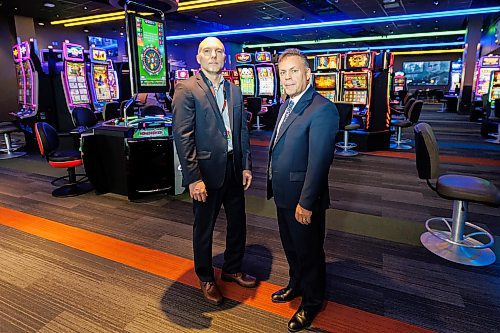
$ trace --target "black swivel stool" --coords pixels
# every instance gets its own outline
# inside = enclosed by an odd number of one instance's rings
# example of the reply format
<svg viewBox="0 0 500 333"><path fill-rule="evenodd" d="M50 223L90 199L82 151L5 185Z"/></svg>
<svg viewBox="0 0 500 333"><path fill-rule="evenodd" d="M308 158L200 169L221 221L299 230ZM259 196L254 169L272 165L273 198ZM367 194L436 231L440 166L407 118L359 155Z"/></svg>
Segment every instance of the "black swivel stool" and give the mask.
<svg viewBox="0 0 500 333"><path fill-rule="evenodd" d="M104 105L103 112L103 120L106 121L113 119L120 118L120 104L117 102L109 102Z"/></svg>
<svg viewBox="0 0 500 333"><path fill-rule="evenodd" d="M0 134L3 134L4 138L4 141L6 148L4 149L5 153L0 154L0 160L9 159L19 157L26 155L26 152L17 152L13 150L17 149L12 146L11 135L10 137L11 133L20 131L16 126L12 125L5 125L0 127Z"/></svg>
<svg viewBox="0 0 500 333"><path fill-rule="evenodd" d="M357 145L354 143L349 142L349 131L351 131L359 128L361 126L356 123L352 123L353 104L349 103L335 102L335 104L339 113L339 128L344 131L344 141L336 143L335 155L346 157L350 157L358 155L357 151L353 150Z"/></svg>
<svg viewBox="0 0 500 333"><path fill-rule="evenodd" d="M260 123L260 117L266 112L262 112L262 99L259 97L248 97L247 100L247 111L251 113L252 115L252 119L255 120L255 124L253 124L253 128L257 130L261 130L265 126Z"/></svg>
<svg viewBox="0 0 500 333"><path fill-rule="evenodd" d="M423 105L423 101L417 99L411 106L409 110L407 119L399 120L390 123L397 128L397 138L395 142L390 145L390 149L403 150L408 150L412 148L412 146L404 144L402 137L402 128L408 128L412 126L418 122L421 112Z"/></svg>
<svg viewBox="0 0 500 333"><path fill-rule="evenodd" d="M141 109L140 114L142 117L151 116L165 116L166 114L165 110L161 107L156 105L147 105Z"/></svg>
<svg viewBox="0 0 500 333"><path fill-rule="evenodd" d="M494 263L496 259L494 252L490 248L494 242L493 236L483 228L468 222L468 203L471 202L496 207L500 206L500 191L495 185L485 179L472 176L448 174L440 176L439 167L439 152L437 142L431 127L426 123L419 123L414 128L415 137L416 165L419 178L426 180L429 187L441 197L453 201L453 213L451 218L437 217L428 219L425 224L428 231L421 235L420 241L428 250L445 259L456 263L474 266L484 266ZM431 184L430 179L437 179L436 184Z"/></svg>

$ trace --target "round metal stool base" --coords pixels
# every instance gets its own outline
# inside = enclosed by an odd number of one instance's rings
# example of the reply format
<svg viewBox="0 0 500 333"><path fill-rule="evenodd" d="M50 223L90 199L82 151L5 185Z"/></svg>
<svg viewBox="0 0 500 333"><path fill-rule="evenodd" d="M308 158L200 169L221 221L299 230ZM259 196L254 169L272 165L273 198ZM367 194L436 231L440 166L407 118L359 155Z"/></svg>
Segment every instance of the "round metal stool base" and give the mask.
<svg viewBox="0 0 500 333"><path fill-rule="evenodd" d="M76 196L87 193L93 190L93 186L89 183L77 183L79 184L66 185L58 188L53 191L52 192L52 196L57 197L67 197Z"/></svg>
<svg viewBox="0 0 500 333"><path fill-rule="evenodd" d="M4 160L8 159L15 158L23 156L27 154L26 152L10 152L6 153L0 154L0 160Z"/></svg>
<svg viewBox="0 0 500 333"><path fill-rule="evenodd" d="M341 149L343 150L337 150L335 151L335 155L336 155L344 157L350 157L358 155L358 152L353 150L345 150Z"/></svg>
<svg viewBox="0 0 500 333"><path fill-rule="evenodd" d="M492 264L496 261L496 257L493 251L489 248L479 249L467 248L467 247L455 245L441 239L429 232L424 232L420 238L421 242L428 250L442 258L460 264L472 266L486 266ZM450 232L444 231L440 231L441 236L444 238L450 238ZM473 239L467 240L475 245L481 245L482 243ZM477 244L473 243L477 242Z"/></svg>
<svg viewBox="0 0 500 333"><path fill-rule="evenodd" d="M499 144L500 144L500 137L496 139L487 139L483 141L490 143Z"/></svg>
<svg viewBox="0 0 500 333"><path fill-rule="evenodd" d="M413 148L412 146L403 144L399 144L393 143L394 144L390 144L390 149L401 150L409 150Z"/></svg>

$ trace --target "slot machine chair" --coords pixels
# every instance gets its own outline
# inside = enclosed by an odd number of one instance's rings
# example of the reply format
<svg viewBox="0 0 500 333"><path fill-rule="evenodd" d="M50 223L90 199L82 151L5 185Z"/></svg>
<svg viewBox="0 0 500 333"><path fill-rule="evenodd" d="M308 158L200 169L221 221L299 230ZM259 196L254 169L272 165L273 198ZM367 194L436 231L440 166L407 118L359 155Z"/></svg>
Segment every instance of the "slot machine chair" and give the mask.
<svg viewBox="0 0 500 333"><path fill-rule="evenodd" d="M15 150L19 148L19 146L15 146L12 144L11 133L15 132L19 132L21 131L18 127L11 123L6 123L0 127L0 134L3 134L4 140L5 148L0 150L5 153L0 153L0 160L15 158L20 157L26 155L26 152L16 152Z"/></svg>
<svg viewBox="0 0 500 333"><path fill-rule="evenodd" d="M35 133L41 155L45 157L51 167L60 168L66 168L68 173L67 175L55 179L50 183L56 186L57 181L67 178L68 182L52 191L53 197L64 197L80 195L92 191L92 186L87 182L87 177L82 174L76 174L76 167L84 164L83 163L80 151L75 149L59 149L60 142L58 133L52 126L44 122L39 122L35 124ZM76 179L78 175L80 178Z"/></svg>
<svg viewBox="0 0 500 333"><path fill-rule="evenodd" d="M120 104L117 102L109 102L104 105L103 112L103 120L106 121L113 119L120 118Z"/></svg>
<svg viewBox="0 0 500 333"><path fill-rule="evenodd" d="M140 113L141 117L152 116L165 116L166 114L165 110L161 107L156 105L147 105L141 109Z"/></svg>
<svg viewBox="0 0 500 333"><path fill-rule="evenodd" d="M404 144L404 142L402 139L402 128L408 128L412 126L418 122L422 110L423 104L423 100L416 100L409 109L407 119L399 120L395 121L392 125L397 128L397 138L395 142L390 144L390 149L403 150L407 150L412 149L412 146Z"/></svg>
<svg viewBox="0 0 500 333"><path fill-rule="evenodd" d="M400 120L408 119L409 110L415 101L414 97L413 98L408 99L403 108L397 108L391 107L390 110L390 118L391 116L390 123L391 137L391 141L396 141L397 139L396 130L394 124L396 122ZM406 143L412 140L408 139L405 139L401 137L399 141L401 142L399 143Z"/></svg>
<svg viewBox="0 0 500 333"><path fill-rule="evenodd" d="M262 99L259 97L248 97L247 100L247 111L251 112L252 116L252 119L255 119L255 124L253 124L253 129L254 127L256 130L260 130L265 126L260 123L260 117L266 113L262 111Z"/></svg>
<svg viewBox="0 0 500 333"><path fill-rule="evenodd" d="M422 243L428 250L445 259L456 263L474 266L484 266L494 263L496 259L494 252L490 249L494 242L493 236L483 228L468 222L468 206L469 202L495 207L500 207L500 191L494 184L485 179L472 176L452 174L447 174L440 176L439 165L439 149L431 126L426 123L420 123L414 126L416 159L416 168L420 179L425 179L429 187L444 199L453 200L453 212L451 218L439 217L430 218L424 223L427 231L421 235L420 239ZM436 179L436 184L431 184L430 179ZM437 228L440 222L442 227Z"/></svg>
<svg viewBox="0 0 500 333"><path fill-rule="evenodd" d="M84 107L75 107L72 111L72 116L73 122L76 128L80 130L84 130L92 127L98 124L98 120L94 113L91 109Z"/></svg>
<svg viewBox="0 0 500 333"><path fill-rule="evenodd" d="M336 106L339 113L339 129L344 132L344 141L336 143L335 146L338 148L335 150L335 154L344 157L352 157L358 155L357 151L353 150L357 145L357 144L349 142L349 131L351 131L359 128L361 126L356 123L352 123L353 104L349 103L335 102L335 106Z"/></svg>

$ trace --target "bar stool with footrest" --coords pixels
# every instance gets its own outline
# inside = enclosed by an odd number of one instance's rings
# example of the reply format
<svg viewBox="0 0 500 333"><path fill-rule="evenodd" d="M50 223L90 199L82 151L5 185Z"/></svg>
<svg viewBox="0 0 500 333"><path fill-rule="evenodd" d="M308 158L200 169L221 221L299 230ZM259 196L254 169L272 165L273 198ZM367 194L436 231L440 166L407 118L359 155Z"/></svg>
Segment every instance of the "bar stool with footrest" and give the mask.
<svg viewBox="0 0 500 333"><path fill-rule="evenodd" d="M57 168L67 168L68 175L56 179L51 182L54 186L59 179L68 178L68 183L57 188L52 192L52 196L59 197L77 196L88 192L92 190L92 187L90 183L86 183L87 179L86 175L76 174L75 168L83 164L83 163L80 151L73 149L65 149L67 150L58 149L60 142L58 134L52 126L44 122L39 122L35 124L35 133L41 155L47 159L50 166ZM77 176L84 176L79 179L77 179Z"/></svg>
<svg viewBox="0 0 500 333"><path fill-rule="evenodd" d="M6 152L1 154L0 155L0 160L9 159L19 157L26 155L26 152L17 152L15 151L16 147L13 147L11 137L11 133L20 131L19 128L14 125L3 125L5 126L0 126L0 134L3 134L4 138L5 149L1 149Z"/></svg>
<svg viewBox="0 0 500 333"><path fill-rule="evenodd" d="M389 145L391 149L402 150L408 150L412 148L412 146L404 144L402 144L406 142L402 137L402 129L407 128L412 126L418 122L423 105L423 100L416 100L411 106L408 112L407 118L402 120L396 120L390 124L397 128L397 137L395 142Z"/></svg>
<svg viewBox="0 0 500 333"><path fill-rule="evenodd" d="M493 236L485 229L468 221L468 202L482 204L495 207L500 206L500 191L496 186L486 179L470 176L453 174L439 175L439 149L432 128L426 123L419 123L414 127L415 139L416 163L419 179L426 179L428 186L441 197L453 201L453 213L451 218L437 217L428 219L425 224L427 231L420 238L421 242L428 250L445 259L456 263L474 266L484 266L494 263L496 259L494 252L490 249L494 242ZM437 179L436 184L431 184L430 179Z"/></svg>
<svg viewBox="0 0 500 333"><path fill-rule="evenodd" d="M335 102L335 104L339 113L339 129L344 131L344 141L336 143L336 147L335 154L341 156L346 157L350 157L358 155L358 151L352 150L357 146L355 143L349 142L349 131L351 131L359 128L361 126L356 123L352 123L353 104L349 103Z"/></svg>

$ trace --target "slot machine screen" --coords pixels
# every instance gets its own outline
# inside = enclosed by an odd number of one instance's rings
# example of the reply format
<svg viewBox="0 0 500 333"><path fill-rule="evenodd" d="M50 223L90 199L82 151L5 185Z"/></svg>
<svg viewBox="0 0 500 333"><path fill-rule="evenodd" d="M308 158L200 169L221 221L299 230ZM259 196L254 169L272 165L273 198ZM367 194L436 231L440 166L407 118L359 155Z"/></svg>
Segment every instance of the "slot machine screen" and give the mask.
<svg viewBox="0 0 500 333"><path fill-rule="evenodd" d="M408 83L414 85L449 85L449 78L450 74L451 62L449 61L427 61L425 62L403 62L403 71L405 72Z"/></svg>
<svg viewBox="0 0 500 333"><path fill-rule="evenodd" d="M494 56L490 57L484 57L481 62L481 67L499 67L500 65L500 57Z"/></svg>
<svg viewBox="0 0 500 333"><path fill-rule="evenodd" d="M74 44L65 44L65 55L67 60L82 61L84 61L84 51L83 46Z"/></svg>
<svg viewBox="0 0 500 333"><path fill-rule="evenodd" d="M331 55L317 56L315 60L316 70L327 70L325 69L334 70L338 70L339 68L338 63L339 65L339 55L337 54L333 54L335 55Z"/></svg>
<svg viewBox="0 0 500 333"><path fill-rule="evenodd" d="M271 67L257 67L257 71L259 86L259 96L274 96L274 79L273 68Z"/></svg>
<svg viewBox="0 0 500 333"><path fill-rule="evenodd" d="M336 95L334 90L318 90L317 92L326 98L333 102L336 102Z"/></svg>
<svg viewBox="0 0 500 333"><path fill-rule="evenodd" d="M365 74L344 74L344 89L367 89L367 80L368 76Z"/></svg>
<svg viewBox="0 0 500 333"><path fill-rule="evenodd" d="M316 89L336 89L336 76L334 75L315 75L314 78L314 84Z"/></svg>
<svg viewBox="0 0 500 333"><path fill-rule="evenodd" d="M85 104L89 103L88 94L85 78L85 63L81 62L66 62L66 72L68 84L72 102L75 104Z"/></svg>
<svg viewBox="0 0 500 333"><path fill-rule="evenodd" d="M238 68L238 72L240 79L240 87L243 95L246 96L253 96L254 94L255 82L255 78L253 69L250 67L240 67Z"/></svg>
<svg viewBox="0 0 500 333"><path fill-rule="evenodd" d="M345 69L350 70L348 69L353 69L370 68L371 66L371 53L367 52L368 53L356 53L346 54L345 65Z"/></svg>
<svg viewBox="0 0 500 333"><path fill-rule="evenodd" d="M94 89L95 89L95 95L98 102L109 101L111 100L111 96L108 73L107 64L94 64L92 76Z"/></svg>
<svg viewBox="0 0 500 333"><path fill-rule="evenodd" d="M133 37L135 44L133 50L135 54L135 62L133 62L136 75L134 83L138 92L164 92L168 86L165 45L165 34L164 23L161 21L142 17L134 15L129 15L132 19L133 29Z"/></svg>

